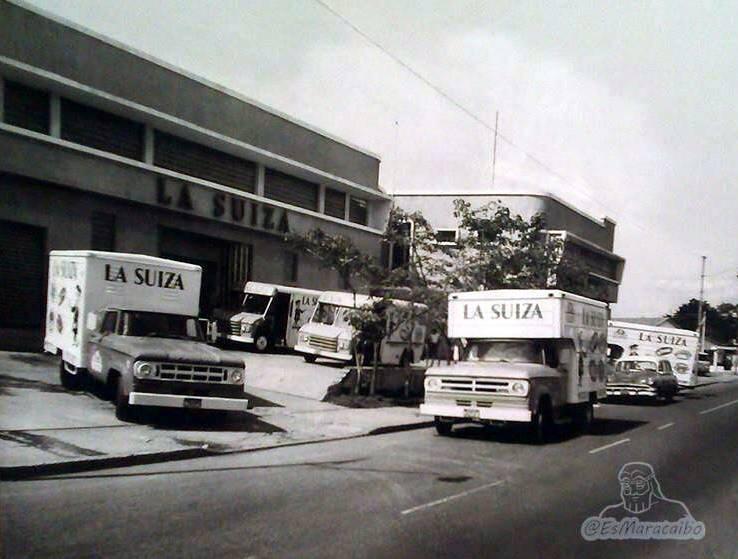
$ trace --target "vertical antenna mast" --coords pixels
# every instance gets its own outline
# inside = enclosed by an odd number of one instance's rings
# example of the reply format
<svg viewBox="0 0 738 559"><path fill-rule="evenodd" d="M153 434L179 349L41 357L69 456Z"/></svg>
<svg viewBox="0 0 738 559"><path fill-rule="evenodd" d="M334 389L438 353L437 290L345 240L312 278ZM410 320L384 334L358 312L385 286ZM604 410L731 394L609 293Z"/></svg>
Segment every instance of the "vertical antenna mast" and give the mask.
<svg viewBox="0 0 738 559"><path fill-rule="evenodd" d="M496 111L495 127L494 134L493 155L492 178L492 183L494 187L495 178L496 158L497 139L498 133L498 127L499 111Z"/></svg>

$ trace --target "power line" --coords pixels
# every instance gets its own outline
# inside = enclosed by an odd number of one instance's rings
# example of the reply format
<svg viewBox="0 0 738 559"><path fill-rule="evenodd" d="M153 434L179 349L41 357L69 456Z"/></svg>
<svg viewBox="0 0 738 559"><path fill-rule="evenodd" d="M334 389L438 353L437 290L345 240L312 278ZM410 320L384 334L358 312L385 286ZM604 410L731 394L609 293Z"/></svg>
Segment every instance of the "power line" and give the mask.
<svg viewBox="0 0 738 559"><path fill-rule="evenodd" d="M444 90L407 63L387 49L384 46L322 0L313 0L319 5L355 32L436 93L467 116L490 132L495 131L497 137L526 156L531 161L590 201L606 211L611 209L597 199L589 192L580 187L545 163L540 159L517 144L511 139L494 128L482 118L477 115L448 94ZM654 230L649 230L633 219L624 212L619 212L619 219L630 223L645 233L666 239L664 235ZM579 179L591 190L595 190L585 179ZM687 251L694 255L701 256L698 252Z"/></svg>

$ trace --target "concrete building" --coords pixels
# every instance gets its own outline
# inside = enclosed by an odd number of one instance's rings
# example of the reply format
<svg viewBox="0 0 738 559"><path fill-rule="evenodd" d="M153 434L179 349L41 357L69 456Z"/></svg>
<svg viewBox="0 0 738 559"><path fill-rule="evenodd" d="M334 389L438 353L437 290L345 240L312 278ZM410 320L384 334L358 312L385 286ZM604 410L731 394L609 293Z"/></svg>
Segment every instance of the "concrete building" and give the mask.
<svg viewBox="0 0 738 559"><path fill-rule="evenodd" d="M303 232L318 226L328 233L348 236L362 251L379 258L381 236L391 199L378 187L379 157L231 92L88 31L14 3L0 0L0 331L0 347L39 347L43 330L48 252L57 249L94 249L147 254L200 264L203 268L202 312L233 302L248 279L326 289L342 287L337 276L320 269L316 262L292 251L282 238L285 231Z"/></svg>
<svg viewBox="0 0 738 559"><path fill-rule="evenodd" d="M564 244L564 250L586 268L592 293L603 294L604 301L612 303L616 302L625 262L623 258L614 253L614 242L615 222L608 218L597 219L573 207L551 194L431 194L395 194L395 203L401 208L409 212L420 211L434 228L440 243L454 244L459 234L459 226L453 214L453 204L455 199L463 199L471 203L474 208L498 201L526 219L540 212L546 217L547 234L562 237Z"/></svg>

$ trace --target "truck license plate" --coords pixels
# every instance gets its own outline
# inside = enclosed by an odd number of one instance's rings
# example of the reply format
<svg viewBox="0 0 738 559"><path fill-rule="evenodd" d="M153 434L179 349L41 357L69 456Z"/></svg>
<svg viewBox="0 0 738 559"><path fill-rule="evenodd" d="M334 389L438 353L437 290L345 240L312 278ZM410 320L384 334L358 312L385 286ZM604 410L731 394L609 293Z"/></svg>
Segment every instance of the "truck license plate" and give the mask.
<svg viewBox="0 0 738 559"><path fill-rule="evenodd" d="M479 409L471 408L465 408L464 411L464 417L466 418L475 419L479 419L480 415Z"/></svg>
<svg viewBox="0 0 738 559"><path fill-rule="evenodd" d="M200 409L202 406L202 400L199 398L185 398L183 404L183 408L194 409Z"/></svg>

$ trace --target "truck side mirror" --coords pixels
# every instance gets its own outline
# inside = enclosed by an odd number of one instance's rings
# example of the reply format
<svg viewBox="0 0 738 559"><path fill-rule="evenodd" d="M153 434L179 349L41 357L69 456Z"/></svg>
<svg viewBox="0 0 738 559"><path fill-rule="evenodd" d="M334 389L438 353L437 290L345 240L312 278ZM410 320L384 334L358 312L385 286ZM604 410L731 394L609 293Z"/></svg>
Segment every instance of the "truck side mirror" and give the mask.
<svg viewBox="0 0 738 559"><path fill-rule="evenodd" d="M98 315L93 312L87 313L86 324L86 329L93 331L97 331L99 327Z"/></svg>

